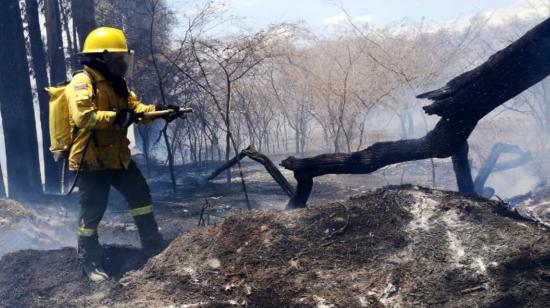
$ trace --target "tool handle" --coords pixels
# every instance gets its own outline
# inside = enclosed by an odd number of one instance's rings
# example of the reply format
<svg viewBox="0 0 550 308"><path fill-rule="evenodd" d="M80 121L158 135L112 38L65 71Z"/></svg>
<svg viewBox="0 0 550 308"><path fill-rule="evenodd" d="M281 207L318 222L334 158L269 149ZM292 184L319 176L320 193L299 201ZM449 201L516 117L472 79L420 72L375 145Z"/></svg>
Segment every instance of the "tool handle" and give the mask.
<svg viewBox="0 0 550 308"><path fill-rule="evenodd" d="M174 112L173 110L169 109L165 110L148 112L144 112L143 117L146 119L150 119L162 117L169 115ZM190 108L181 107L179 110L180 113L190 113L194 111Z"/></svg>

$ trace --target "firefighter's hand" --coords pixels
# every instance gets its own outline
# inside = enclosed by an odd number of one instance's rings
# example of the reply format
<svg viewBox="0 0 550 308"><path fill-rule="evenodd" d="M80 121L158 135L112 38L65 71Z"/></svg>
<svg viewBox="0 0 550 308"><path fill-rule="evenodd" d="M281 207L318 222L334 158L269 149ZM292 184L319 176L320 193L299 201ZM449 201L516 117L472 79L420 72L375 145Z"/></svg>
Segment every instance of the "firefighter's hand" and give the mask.
<svg viewBox="0 0 550 308"><path fill-rule="evenodd" d="M143 114L141 113L135 113L133 110L129 109L121 109L119 110L115 110L116 112L116 116L114 122L115 126L119 127L120 128L126 128L130 126L132 124L138 122L142 117L143 119Z"/></svg>

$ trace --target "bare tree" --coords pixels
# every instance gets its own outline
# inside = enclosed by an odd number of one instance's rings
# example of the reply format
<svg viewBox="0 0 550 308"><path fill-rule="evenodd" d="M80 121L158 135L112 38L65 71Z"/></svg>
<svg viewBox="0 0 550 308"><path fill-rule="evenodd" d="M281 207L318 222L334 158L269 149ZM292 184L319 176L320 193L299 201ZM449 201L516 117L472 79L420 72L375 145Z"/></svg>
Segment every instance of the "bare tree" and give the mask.
<svg viewBox="0 0 550 308"><path fill-rule="evenodd" d="M57 84L67 79L66 70L66 66L61 26L59 0L44 0L44 4L46 21L47 45L47 52L50 71L50 84Z"/></svg>
<svg viewBox="0 0 550 308"><path fill-rule="evenodd" d="M2 116L7 165L9 197L16 199L23 199L35 197L42 193L38 155L37 137L31 89L23 29L21 11L17 0L11 0L6 2L0 12L0 46L10 46L10 48L0 48L0 57L4 59L11 59L0 66L0 112Z"/></svg>
<svg viewBox="0 0 550 308"><path fill-rule="evenodd" d="M4 184L4 179L1 165L0 167L0 199L6 198L6 192Z"/></svg>
<svg viewBox="0 0 550 308"><path fill-rule="evenodd" d="M32 62L32 69L35 77L39 104L42 139L42 150L44 155L45 187L45 191L60 192L60 180L57 166L49 152L49 142L50 138L49 131L49 98L47 94L43 89L49 85L47 70L47 60L42 39L39 21L39 9L37 0L26 0L26 14L29 30L29 39Z"/></svg>
<svg viewBox="0 0 550 308"><path fill-rule="evenodd" d="M90 32L96 27L95 16L95 1L83 0L71 0L71 9L73 20L73 27L76 31L78 35L78 40L79 44L78 46L82 47L85 39L89 32ZM75 41L77 40L75 36Z"/></svg>

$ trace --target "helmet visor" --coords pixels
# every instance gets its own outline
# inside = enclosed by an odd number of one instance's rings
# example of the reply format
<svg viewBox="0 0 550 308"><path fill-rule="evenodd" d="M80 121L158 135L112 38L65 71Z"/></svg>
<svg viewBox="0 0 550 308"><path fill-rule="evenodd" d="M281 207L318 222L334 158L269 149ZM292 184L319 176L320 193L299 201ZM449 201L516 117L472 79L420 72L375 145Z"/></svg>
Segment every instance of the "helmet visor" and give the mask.
<svg viewBox="0 0 550 308"><path fill-rule="evenodd" d="M107 67L111 73L111 74L119 76L127 77L131 77L133 72L134 60L134 52L135 51L131 50L127 52L105 53L104 58Z"/></svg>

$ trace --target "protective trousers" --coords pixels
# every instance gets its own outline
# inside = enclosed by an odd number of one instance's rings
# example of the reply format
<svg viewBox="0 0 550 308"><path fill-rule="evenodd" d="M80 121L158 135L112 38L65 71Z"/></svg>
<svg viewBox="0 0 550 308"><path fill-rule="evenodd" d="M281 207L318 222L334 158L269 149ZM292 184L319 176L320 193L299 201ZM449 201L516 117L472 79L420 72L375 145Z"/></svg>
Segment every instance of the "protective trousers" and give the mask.
<svg viewBox="0 0 550 308"><path fill-rule="evenodd" d="M149 188L143 176L135 163L131 162L128 169L93 171L83 170L78 181L80 200L80 210L78 232L78 256L81 263L95 262L97 264L101 264L103 257L101 246L98 241L97 228L106 210L111 185L118 190L126 199L137 226L141 242L144 249L154 249L161 246L163 241L154 217L152 202Z"/></svg>

